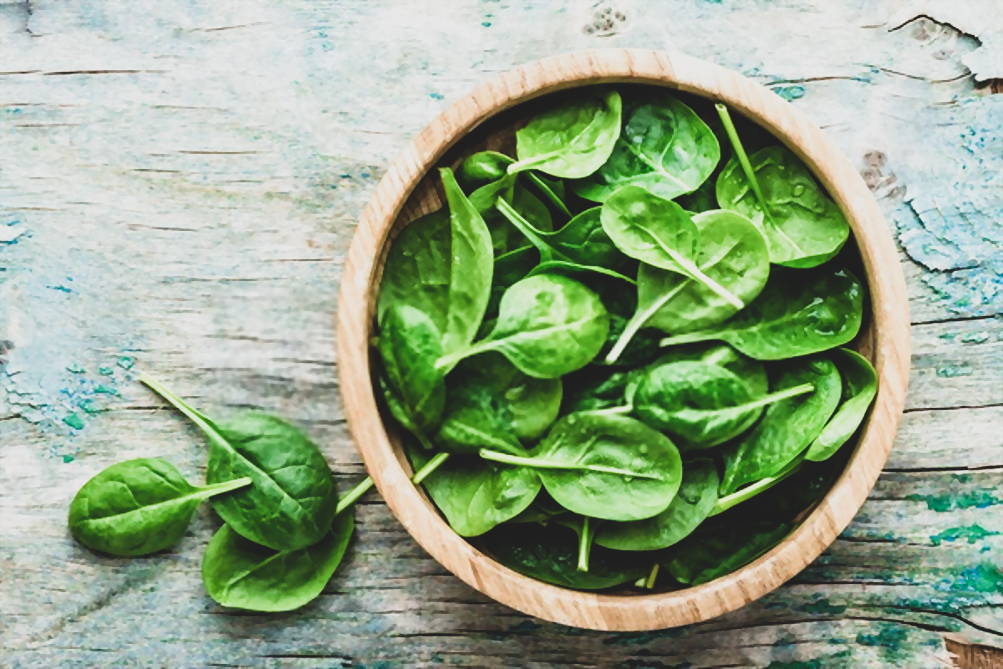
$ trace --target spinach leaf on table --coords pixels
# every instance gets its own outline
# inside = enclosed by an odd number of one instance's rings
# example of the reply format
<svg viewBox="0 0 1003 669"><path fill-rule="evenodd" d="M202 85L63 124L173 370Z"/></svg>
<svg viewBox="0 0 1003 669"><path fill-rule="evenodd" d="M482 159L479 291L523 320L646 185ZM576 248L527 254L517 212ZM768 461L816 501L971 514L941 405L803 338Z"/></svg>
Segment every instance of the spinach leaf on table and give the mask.
<svg viewBox="0 0 1003 669"><path fill-rule="evenodd" d="M439 369L451 368L458 360L489 351L499 352L522 372L536 378L556 378L582 367L593 359L604 343L609 327L608 313L595 293L577 281L558 275L541 274L521 280L507 289L501 299L497 321L488 337L450 355L443 356L436 364Z"/></svg>
<svg viewBox="0 0 1003 669"><path fill-rule="evenodd" d="M697 585L714 580L746 565L771 549L791 531L792 525L784 523L759 522L723 526L702 527L672 549L669 559L663 564L668 573L679 582L686 585Z"/></svg>
<svg viewBox="0 0 1003 669"><path fill-rule="evenodd" d="M520 573L554 585L584 590L601 590L633 582L647 573L651 563L634 554L607 550L597 546L590 551L588 571L578 571L579 542L575 533L568 528L553 524L543 526L531 524L501 525L480 539L477 545L504 565Z"/></svg>
<svg viewBox="0 0 1003 669"><path fill-rule="evenodd" d="M607 364L615 361L641 327L654 327L673 334L702 329L723 322L738 311L735 305L693 277L641 263L637 279L638 307L617 343L605 357ZM695 215L692 219L699 233L696 251L696 263L700 270L745 304L750 303L763 290L769 275L769 259L765 239L752 223L735 212L716 210Z"/></svg>
<svg viewBox="0 0 1003 669"><path fill-rule="evenodd" d="M761 226L768 240L771 262L795 268L815 267L834 257L849 237L849 225L840 210L815 180L805 165L786 147L779 145L763 147L748 157L726 109L720 103L717 108L735 153L718 176L716 184L716 195L720 207L737 211Z"/></svg>
<svg viewBox="0 0 1003 669"><path fill-rule="evenodd" d="M592 89L584 92L578 99L571 100L538 114L515 133L517 161L508 167L508 172L513 173L534 169L556 177L573 179L585 177L596 171L608 158L620 133L621 109L621 96L613 89Z"/></svg>
<svg viewBox="0 0 1003 669"><path fill-rule="evenodd" d="M664 511L648 519L629 522L604 522L597 531L595 540L598 545L614 550L639 551L661 550L675 544L691 533L705 519L717 500L719 479L716 467L712 461L705 459L685 461L683 465L683 474L680 488L670 504Z"/></svg>
<svg viewBox="0 0 1003 669"><path fill-rule="evenodd" d="M541 487L540 479L532 470L474 459L453 456L423 480L423 484L427 492L452 528L461 536L469 537L481 535L522 513L536 499ZM409 449L408 453L416 470L423 465L427 456L416 449Z"/></svg>
<svg viewBox="0 0 1003 669"><path fill-rule="evenodd" d="M634 412L648 425L667 432L683 440L686 446L693 448L707 448L721 444L744 432L757 420L764 408L776 403L813 392L812 383L799 384L770 394L756 396L741 378L722 366L701 361L678 361L650 367L641 378L633 398Z"/></svg>
<svg viewBox="0 0 1003 669"><path fill-rule="evenodd" d="M600 216L603 229L621 252L646 264L683 275L699 283L737 310L745 306L746 302L701 269L698 257L700 232L688 213L674 202L658 197L639 187L629 185L620 188L602 204Z"/></svg>
<svg viewBox="0 0 1003 669"><path fill-rule="evenodd" d="M637 420L622 416L587 412L567 415L558 421L540 444L527 457L482 450L481 457L495 461L534 469L551 497L563 507L578 514L609 520L627 521L648 518L665 510L678 490L682 477L681 459L677 448L667 437Z"/></svg>
<svg viewBox="0 0 1003 669"><path fill-rule="evenodd" d="M481 216L459 187L451 170L443 167L440 172L444 192L449 206L450 216L450 278L445 326L442 332L442 345L445 355L465 349L474 339L485 313L490 296L493 268L493 252L490 232ZM452 366L446 366L445 373Z"/></svg>
<svg viewBox="0 0 1003 669"><path fill-rule="evenodd" d="M317 542L305 547L276 551L243 538L228 525L222 525L209 542L201 566L203 582L207 593L218 603L227 607L264 612L277 612L288 611L304 606L320 594L342 561L354 529L353 513L339 513L329 531Z"/></svg>
<svg viewBox="0 0 1003 669"><path fill-rule="evenodd" d="M833 358L842 380L842 391L840 405L822 431L811 444L805 456L808 461L821 461L829 458L852 437L862 422L877 392L877 375L871 363L864 357L852 350L841 348L833 352Z"/></svg>
<svg viewBox="0 0 1003 669"><path fill-rule="evenodd" d="M331 471L318 447L299 429L280 418L264 413L250 412L220 421L213 421L192 408L157 382L141 377L141 381L170 403L196 425L210 442L206 479L211 484L247 477L253 481L251 486L212 499L213 508L222 519L244 538L276 550L301 548L317 542L328 532L336 510L337 496Z"/></svg>
<svg viewBox="0 0 1003 669"><path fill-rule="evenodd" d="M602 203L620 187L626 185L638 186L659 197L670 199L695 190L706 181L720 160L720 148L717 138L704 121L688 106L671 95L664 93L628 102L625 106L623 128L610 157L591 177L573 184L574 192L587 199Z"/></svg>
<svg viewBox="0 0 1003 669"><path fill-rule="evenodd" d="M719 325L692 332L671 336L662 340L663 346L714 340L727 342L747 356L761 360L776 360L807 355L840 346L852 340L858 333L862 321L864 291L862 285L849 271L822 268L810 272L774 271L760 295L744 309Z"/></svg>
<svg viewBox="0 0 1003 669"><path fill-rule="evenodd" d="M446 390L442 372L434 366L442 354L442 335L430 318L423 312L405 304L393 304L385 314L377 343L383 374L379 378L387 405L394 418L404 427L423 440L440 421L445 408Z"/></svg>
<svg viewBox="0 0 1003 669"><path fill-rule="evenodd" d="M436 441L442 447L450 451L476 454L480 448L489 448L511 452L522 452L521 440L534 440L541 436L556 418L561 405L562 383L560 379L540 379L526 376L499 354L488 354L459 365L450 378L447 391L447 408Z"/></svg>
<svg viewBox="0 0 1003 669"><path fill-rule="evenodd" d="M72 537L89 548L115 556L141 556L169 548L181 540L197 507L206 499L250 485L250 477L242 477L202 486L192 486L172 464L161 458L139 458L113 464L87 481L74 496L69 508L68 524Z"/></svg>
<svg viewBox="0 0 1003 669"><path fill-rule="evenodd" d="M759 423L726 452L725 469L721 489L722 495L733 492L745 484L775 475L803 452L820 433L839 403L841 388L840 376L835 365L827 358L798 358L787 362L777 372L773 386L775 392L807 384L813 386L813 392L776 402L768 407Z"/></svg>

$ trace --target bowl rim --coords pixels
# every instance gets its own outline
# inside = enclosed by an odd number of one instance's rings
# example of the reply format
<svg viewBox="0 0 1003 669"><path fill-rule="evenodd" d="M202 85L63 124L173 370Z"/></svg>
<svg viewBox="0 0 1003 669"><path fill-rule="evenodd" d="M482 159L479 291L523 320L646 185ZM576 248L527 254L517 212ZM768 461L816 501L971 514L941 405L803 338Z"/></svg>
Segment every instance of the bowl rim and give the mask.
<svg viewBox="0 0 1003 669"><path fill-rule="evenodd" d="M669 628L703 621L739 608L777 588L817 558L852 520L866 499L888 456L905 403L911 346L905 280L894 241L875 200L854 167L807 116L767 88L734 71L681 53L631 49L605 49L563 54L528 63L494 77L455 102L418 133L409 147L389 166L362 213L343 267L337 313L337 363L347 425L365 466L390 509L412 537L443 566L473 588L507 606L542 619L571 626L610 631L638 631ZM780 544L739 570L704 584L661 594L615 595L571 590L532 579L501 565L454 532L427 498L408 478L410 468L390 439L378 409L371 384L369 345L377 286L388 237L399 214L419 182L452 146L485 120L522 102L564 89L602 83L637 83L661 86L724 102L771 133L803 159L849 220L864 266L871 299L871 356L880 381L877 396L846 467L823 499Z"/></svg>

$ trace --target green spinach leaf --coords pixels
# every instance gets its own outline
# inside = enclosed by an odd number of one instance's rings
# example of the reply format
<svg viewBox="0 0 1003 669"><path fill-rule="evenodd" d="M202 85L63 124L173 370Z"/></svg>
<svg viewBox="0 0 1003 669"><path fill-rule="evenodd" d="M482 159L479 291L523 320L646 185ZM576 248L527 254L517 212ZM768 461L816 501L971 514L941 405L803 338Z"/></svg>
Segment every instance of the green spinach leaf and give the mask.
<svg viewBox="0 0 1003 669"><path fill-rule="evenodd" d="M558 421L547 436L528 457L483 450L480 457L507 464L519 465L536 470L550 496L569 511L595 518L623 521L638 520L651 517L665 510L678 490L682 474L680 453L668 438L637 420L623 416L593 412L568 415Z"/></svg>
<svg viewBox="0 0 1003 669"><path fill-rule="evenodd" d="M716 467L712 461L703 459L684 462L681 486L669 506L662 512L652 518L630 522L605 522L597 531L595 540L598 545L615 550L640 551L660 550L675 544L694 531L707 516L717 500L719 479Z"/></svg>
<svg viewBox="0 0 1003 669"><path fill-rule="evenodd" d="M706 181L720 160L720 148L717 139L711 130L690 107L669 94L660 94L626 104L624 125L610 157L591 177L573 184L574 192L587 199L602 203L621 186L630 185L641 187L653 194L668 200L695 190Z"/></svg>
<svg viewBox="0 0 1003 669"><path fill-rule="evenodd" d="M212 421L155 381L141 376L141 381L170 403L196 425L209 441L209 453L206 477L208 483L218 483L244 477L252 479L252 485L227 495L213 498L212 503L217 514L238 533L250 540L276 550L301 548L317 542L327 533L336 510L337 496L331 471L318 447L299 429L278 417L252 411L223 421Z"/></svg>
<svg viewBox="0 0 1003 669"><path fill-rule="evenodd" d="M719 175L716 184L716 195L720 207L737 211L761 226L769 242L770 258L773 263L799 268L816 267L835 256L849 237L849 225L840 210L815 180L805 165L788 149L780 145L769 146L747 155L725 107L719 104L717 108L735 152Z"/></svg>
<svg viewBox="0 0 1003 669"><path fill-rule="evenodd" d="M716 342L702 342L693 344L674 346L666 350L657 360L646 367L644 371L665 364L682 361L699 361L724 367L742 379L754 396L765 395L769 389L769 382L764 363L739 353L729 345Z"/></svg>
<svg viewBox="0 0 1003 669"><path fill-rule="evenodd" d="M540 437L556 418L561 404L562 384L560 379L540 379L527 376L518 370L501 355L489 354L459 366L450 379L447 394L447 409L436 440L442 447L455 452L476 453L481 447L512 452L522 452L521 440L534 440Z"/></svg>
<svg viewBox="0 0 1003 669"><path fill-rule="evenodd" d="M377 345L384 373L382 388L388 407L396 420L403 426L421 439L439 423L445 409L446 391L442 372L434 366L442 354L442 336L430 318L419 310L404 304L394 304L386 311Z"/></svg>
<svg viewBox="0 0 1003 669"><path fill-rule="evenodd" d="M436 365L440 370L451 367L460 360L476 354L492 351L500 352L523 373L536 378L556 378L582 367L594 358L604 343L609 327L609 317L598 296L579 282L562 276L544 274L523 279L507 289L501 299L498 318L494 328L486 339L440 359Z"/></svg>
<svg viewBox="0 0 1003 669"><path fill-rule="evenodd" d="M638 307L617 342L604 359L609 363L615 362L641 327L654 327L673 334L706 328L726 320L738 311L736 306L691 276L643 264L639 267L637 283ZM769 257L764 238L752 223L735 212L717 210L698 214L692 219L699 233L695 262L700 270L744 303L749 303L763 290L769 275Z"/></svg>
<svg viewBox="0 0 1003 669"><path fill-rule="evenodd" d="M742 485L776 475L803 452L820 433L839 403L841 388L840 376L835 365L826 358L803 358L790 361L781 368L773 385L775 392L810 384L815 391L773 403L767 408L761 421L726 454L722 494L734 492Z"/></svg>
<svg viewBox="0 0 1003 669"><path fill-rule="evenodd" d="M450 280L445 328L442 332L442 347L446 354L466 348L474 339L486 311L491 289L493 266L493 250L490 232L480 215L459 187L451 170L444 168L439 171L450 212L451 245L450 262Z"/></svg>
<svg viewBox="0 0 1003 669"><path fill-rule="evenodd" d="M808 461L823 461L830 457L851 438L862 422L877 392L877 375L871 363L865 358L854 351L841 348L834 351L834 359L842 380L841 404L818 436L811 444L805 456Z"/></svg>
<svg viewBox="0 0 1003 669"><path fill-rule="evenodd" d="M537 496L541 487L539 477L531 470L520 467L508 466L476 459L461 458L453 456L424 479L423 486L451 526L461 536L470 537L484 534L498 525L515 517L525 510ZM416 469L422 466L427 456L416 449L410 449L409 454Z"/></svg>
<svg viewBox="0 0 1003 669"><path fill-rule="evenodd" d="M228 607L261 612L277 612L288 611L304 606L320 594L342 561L354 529L353 513L341 513L334 519L333 526L318 542L305 547L277 551L257 544L244 538L227 525L221 526L210 540L202 561L202 577L206 591L217 603Z"/></svg>
<svg viewBox="0 0 1003 669"><path fill-rule="evenodd" d="M516 132L516 150L518 161L508 166L508 172L513 173L534 169L556 177L567 178L583 178L595 172L608 158L620 133L621 109L621 97L615 90L592 89L575 99L540 113Z"/></svg>
<svg viewBox="0 0 1003 669"><path fill-rule="evenodd" d="M721 444L744 432L758 419L764 407L813 392L812 383L798 384L773 393L756 396L742 379L724 367L700 361L678 361L655 366L648 369L641 379L634 395L634 412L647 424L681 438L690 448L707 448Z"/></svg>
<svg viewBox="0 0 1003 669"><path fill-rule="evenodd" d="M86 482L76 494L69 507L68 526L73 537L88 548L117 556L141 556L169 548L181 540L198 505L208 498L244 487L251 483L251 478L243 477L198 487L191 485L172 464L160 458L140 458L120 462L110 466Z"/></svg>
<svg viewBox="0 0 1003 669"><path fill-rule="evenodd" d="M699 267L698 245L699 231L689 214L674 202L658 197L639 187L627 185L621 188L607 198L602 206L600 215L603 229L620 251L649 265L683 275L701 284L737 310L745 307L745 302Z"/></svg>
<svg viewBox="0 0 1003 669"><path fill-rule="evenodd" d="M451 265L450 260L450 219L447 211L442 209L419 218L404 227L391 245L383 271L377 304L378 322L382 324L388 310L394 304L406 304L423 312L431 319L440 332L445 331L448 309Z"/></svg>
<svg viewBox="0 0 1003 669"><path fill-rule="evenodd" d="M711 581L739 569L768 551L790 532L792 525L787 523L778 524L760 521L731 526L701 527L673 549L670 558L663 564L671 576L681 583L687 585L697 585Z"/></svg>
<svg viewBox="0 0 1003 669"><path fill-rule="evenodd" d="M863 286L847 271L822 268L813 272L773 272L764 290L750 305L728 320L714 327L668 337L662 340L662 346L713 340L725 341L747 356L761 360L776 360L812 354L840 346L852 340L859 331L863 310Z"/></svg>
<svg viewBox="0 0 1003 669"><path fill-rule="evenodd" d="M536 229L503 198L499 198L497 205L498 211L535 246L539 253L540 263L530 274L552 272L556 269L567 271L592 272L620 279L633 284L633 279L603 264L622 258L599 227L599 208L582 212L561 229L549 234Z"/></svg>

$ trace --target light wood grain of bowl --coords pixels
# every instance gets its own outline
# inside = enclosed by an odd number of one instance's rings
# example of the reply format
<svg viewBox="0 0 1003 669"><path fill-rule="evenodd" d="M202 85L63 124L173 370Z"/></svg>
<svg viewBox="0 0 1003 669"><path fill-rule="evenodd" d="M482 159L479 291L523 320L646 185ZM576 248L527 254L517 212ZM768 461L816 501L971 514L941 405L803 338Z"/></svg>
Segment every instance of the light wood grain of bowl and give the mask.
<svg viewBox="0 0 1003 669"><path fill-rule="evenodd" d="M390 166L362 214L344 266L338 309L337 352L342 394L349 428L370 475L393 513L426 551L463 581L497 601L533 616L572 626L604 630L646 630L668 628L702 621L738 608L775 589L817 558L848 524L864 502L886 461L904 405L910 358L909 320L904 278L893 241L876 202L853 166L799 110L762 86L733 71L681 54L617 48L563 55L523 65L494 78L451 106L417 135L411 146ZM804 160L843 211L852 227L869 287L870 326L854 345L873 361L879 377L879 392L848 465L823 500L783 542L747 566L709 583L671 592L642 595L618 595L580 592L542 583L504 567L453 532L423 492L408 481L411 469L380 415L371 382L369 344L378 285L389 240L395 228L440 205L429 174L451 148L487 120L514 106L555 91L599 83L645 84L683 91L724 103L769 131Z"/></svg>

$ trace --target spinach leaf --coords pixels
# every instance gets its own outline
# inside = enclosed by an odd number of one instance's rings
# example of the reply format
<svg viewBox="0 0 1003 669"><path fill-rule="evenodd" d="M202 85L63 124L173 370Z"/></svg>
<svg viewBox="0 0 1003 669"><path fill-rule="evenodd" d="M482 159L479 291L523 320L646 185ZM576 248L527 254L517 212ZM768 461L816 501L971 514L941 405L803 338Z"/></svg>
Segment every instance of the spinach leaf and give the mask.
<svg viewBox="0 0 1003 669"><path fill-rule="evenodd" d="M690 107L669 94L662 94L625 104L625 123L609 159L590 178L573 184L574 192L587 199L602 203L623 185L632 185L640 187L659 197L670 199L695 190L706 181L720 160L720 147L717 139L711 130Z"/></svg>
<svg viewBox="0 0 1003 669"><path fill-rule="evenodd" d="M536 378L556 378L582 367L594 358L605 341L609 326L608 314L597 295L580 283L564 276L543 274L523 279L507 289L501 299L497 323L487 338L466 348L440 358L436 365L440 369L449 368L460 360L476 354L492 351L500 352L523 373Z"/></svg>
<svg viewBox="0 0 1003 669"><path fill-rule="evenodd" d="M479 213L463 193L450 169L442 168L440 174L450 213L451 262L447 312L442 338L443 351L447 354L464 349L473 341L485 313L490 295L493 266L493 252L490 232Z"/></svg>
<svg viewBox="0 0 1003 669"><path fill-rule="evenodd" d="M252 485L212 500L213 508L221 518L243 537L276 550L301 548L317 542L327 533L336 510L337 496L332 475L319 448L299 429L278 417L256 412L245 413L223 421L213 421L190 407L182 400L155 381L141 376L141 381L170 403L196 425L210 442L206 478L210 484L246 477L252 479Z"/></svg>
<svg viewBox="0 0 1003 669"><path fill-rule="evenodd" d="M556 418L561 404L562 384L560 379L539 379L527 376L518 370L501 355L489 354L467 364L461 364L451 376L447 392L447 409L436 441L449 451L475 453L482 447L511 452L522 453L521 440L534 440L540 437Z"/></svg>
<svg viewBox="0 0 1003 669"><path fill-rule="evenodd" d="M441 333L445 329L448 310L450 278L450 222L448 213L442 209L414 220L402 229L390 248L383 271L377 305L378 322L382 325L386 313L393 304L407 304L425 313Z"/></svg>
<svg viewBox="0 0 1003 669"><path fill-rule="evenodd" d="M701 284L737 310L745 307L745 302L699 267L698 245L699 231L688 213L674 202L658 197L639 187L627 185L619 189L606 199L601 209L601 223L606 233L621 252L644 263L685 276Z"/></svg>
<svg viewBox="0 0 1003 669"><path fill-rule="evenodd" d="M515 161L508 156L494 151L481 151L470 156L462 163L460 171L460 182L465 186L483 186L490 182L500 180L507 175L507 169ZM518 173L524 176L542 197L562 215L571 217L570 211L563 200L564 194L563 182L547 179L532 171L526 171ZM507 176L513 179L516 175L512 174ZM472 193L471 200L475 199Z"/></svg>
<svg viewBox="0 0 1003 669"><path fill-rule="evenodd" d="M742 379L754 396L765 395L769 389L769 382L764 364L757 360L744 356L728 345L715 342L698 343L671 347L641 372L668 363L683 361L699 361L724 367Z"/></svg>
<svg viewBox="0 0 1003 669"><path fill-rule="evenodd" d="M638 270L638 307L616 344L605 357L607 363L615 362L639 329L646 326L655 327L669 333L680 333L713 326L734 315L738 310L734 304L724 299L701 282L692 277L643 263ZM717 210L698 214L692 219L699 233L695 262L700 270L744 303L750 302L763 290L769 275L769 259L764 237L755 226L741 215L729 211Z"/></svg>
<svg viewBox="0 0 1003 669"><path fill-rule="evenodd" d="M668 438L637 420L626 417L592 412L567 415L558 421L547 436L528 457L484 450L480 452L481 457L501 463L524 466L536 470L550 496L563 507L578 514L609 520L627 521L648 518L665 510L678 490L681 480L681 461L678 450Z"/></svg>
<svg viewBox="0 0 1003 669"><path fill-rule="evenodd" d="M633 551L661 550L675 544L691 533L705 519L717 500L719 480L717 470L713 462L705 459L684 462L682 481L678 492L670 504L664 511L649 519L621 523L607 522L598 529L595 540L598 545L611 549Z"/></svg>
<svg viewBox="0 0 1003 669"><path fill-rule="evenodd" d="M742 379L724 367L700 361L679 361L651 367L641 378L634 396L634 412L647 424L681 438L690 448L705 448L718 445L742 433L756 421L765 407L787 399L811 393L813 389L812 383L802 383L770 394L759 396L754 395Z"/></svg>
<svg viewBox="0 0 1003 669"><path fill-rule="evenodd" d="M227 525L221 526L210 540L202 561L202 578L207 593L218 603L227 607L264 612L277 612L288 611L304 606L320 594L342 561L354 529L353 513L340 513L334 520L333 525L320 541L305 547L277 551L257 544L244 538Z"/></svg>
<svg viewBox="0 0 1003 669"><path fill-rule="evenodd" d="M506 175L498 180L482 186L471 193L469 200L481 215L489 229L492 238L493 250L496 255L502 254L525 245L522 235L498 212L495 206L499 198L504 198L534 227L541 230L553 230L553 221L550 212L546 205L524 187L518 183L517 175Z"/></svg>
<svg viewBox="0 0 1003 669"><path fill-rule="evenodd" d="M591 550L588 571L578 571L579 542L574 532L567 528L557 525L540 526L531 524L502 525L479 541L478 546L503 564L520 573L554 585L584 590L602 590L635 581L647 573L650 564L638 556L596 547Z"/></svg>
<svg viewBox="0 0 1003 669"><path fill-rule="evenodd" d="M751 562L769 550L788 534L793 527L787 523L778 524L760 521L736 525L701 527L673 549L670 559L663 565L673 578L685 585L696 585L717 579Z"/></svg>
<svg viewBox="0 0 1003 669"><path fill-rule="evenodd" d="M615 90L592 89L575 99L540 113L516 132L516 150L518 161L508 166L508 172L513 173L534 169L556 177L567 178L583 178L595 172L608 158L620 133L621 97Z"/></svg>
<svg viewBox="0 0 1003 669"><path fill-rule="evenodd" d="M430 318L421 311L405 304L394 304L386 311L377 345L383 367L382 388L388 407L396 420L403 426L421 439L440 422L445 406L446 390L442 372L436 369L435 363L442 354L442 336Z"/></svg>
<svg viewBox="0 0 1003 669"><path fill-rule="evenodd" d="M467 188L474 188L482 186L490 182L498 181L507 175L507 168L514 160L508 156L497 151L485 150L469 155L463 160L457 173L458 183Z"/></svg>
<svg viewBox="0 0 1003 669"><path fill-rule="evenodd" d="M497 210L506 218L524 235L539 252L540 263L531 274L558 270L592 272L620 279L632 284L634 280L602 264L619 255L599 226L599 208L582 212L561 229L549 235L536 229L503 198L498 198Z"/></svg>
<svg viewBox="0 0 1003 669"><path fill-rule="evenodd" d="M807 384L814 388L813 392L776 402L767 408L761 421L725 455L725 470L721 490L724 495L734 491L744 484L776 475L808 447L823 429L839 402L841 385L839 373L832 362L824 358L802 358L787 362L778 373L774 382L774 391L781 391Z"/></svg>
<svg viewBox="0 0 1003 669"><path fill-rule="evenodd" d="M541 487L540 479L532 470L473 459L454 456L424 479L423 486L455 532L466 537L478 536L515 517L525 510L537 496ZM408 449L414 468L420 468L427 456L416 449Z"/></svg>
<svg viewBox="0 0 1003 669"><path fill-rule="evenodd" d="M243 477L198 487L191 485L172 464L160 458L139 458L116 463L103 470L85 483L75 495L69 507L68 526L73 537L88 548L117 556L141 556L169 548L181 540L198 505L210 497L245 487L251 483L251 478Z"/></svg>
<svg viewBox="0 0 1003 669"><path fill-rule="evenodd" d="M755 482L727 495L718 498L709 516L716 516L752 498L760 495L797 473L804 460L803 454L799 455L776 474L771 476L760 479Z"/></svg>
<svg viewBox="0 0 1003 669"><path fill-rule="evenodd" d="M720 207L737 211L761 226L768 240L771 262L791 267L806 268L822 264L837 254L849 236L849 225L840 210L815 180L805 165L788 148L778 145L765 147L747 156L726 108L718 103L717 109L735 153L718 176L716 184L716 195Z"/></svg>
<svg viewBox="0 0 1003 669"><path fill-rule="evenodd" d="M713 340L725 341L747 356L761 360L776 360L807 355L843 345L855 337L861 325L863 306L863 286L846 270L833 271L825 268L812 272L773 272L764 290L750 305L728 320L714 327L668 337L662 340L662 346Z"/></svg>
<svg viewBox="0 0 1003 669"><path fill-rule="evenodd" d="M834 351L834 359L842 380L841 404L818 436L811 444L805 456L809 461L823 461L830 457L851 438L862 422L877 392L877 375L871 363L865 358L852 350L841 348Z"/></svg>

